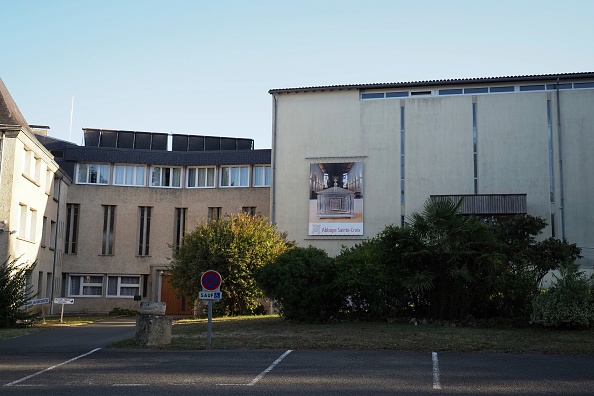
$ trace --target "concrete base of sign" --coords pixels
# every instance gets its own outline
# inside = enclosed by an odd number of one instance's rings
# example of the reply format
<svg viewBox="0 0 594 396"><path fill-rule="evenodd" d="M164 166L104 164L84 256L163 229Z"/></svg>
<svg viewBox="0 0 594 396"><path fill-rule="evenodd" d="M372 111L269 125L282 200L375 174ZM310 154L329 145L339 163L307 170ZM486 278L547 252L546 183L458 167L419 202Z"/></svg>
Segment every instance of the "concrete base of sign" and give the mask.
<svg viewBox="0 0 594 396"><path fill-rule="evenodd" d="M166 309L166 303L164 302L142 301L140 304L140 314L153 315L165 315Z"/></svg>
<svg viewBox="0 0 594 396"><path fill-rule="evenodd" d="M150 315L142 314L136 317L136 344L140 346L144 346L167 345L171 343L172 317L160 315Z"/></svg>

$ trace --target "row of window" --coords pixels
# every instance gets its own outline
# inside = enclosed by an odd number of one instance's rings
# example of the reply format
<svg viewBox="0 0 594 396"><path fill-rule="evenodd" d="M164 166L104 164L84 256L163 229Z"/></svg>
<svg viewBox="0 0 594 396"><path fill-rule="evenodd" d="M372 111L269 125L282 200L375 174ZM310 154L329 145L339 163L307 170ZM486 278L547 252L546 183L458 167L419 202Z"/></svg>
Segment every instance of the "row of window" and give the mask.
<svg viewBox="0 0 594 396"><path fill-rule="evenodd" d="M93 275L70 275L68 278L68 297L123 297L132 298L140 293L141 276L115 276Z"/></svg>
<svg viewBox="0 0 594 396"><path fill-rule="evenodd" d="M137 217L136 256L150 256L151 217L153 208L149 206L139 206ZM115 229L117 209L117 205L102 205L102 228L101 255L113 255L115 242ZM80 210L80 204L67 204L65 246L64 252L67 254L76 254L78 245L78 237ZM186 230L187 218L187 208L175 208L174 217L174 227L173 246L178 247L181 245ZM222 216L222 207L208 207L208 221L214 221L219 220ZM242 207L242 212L247 214L256 215L256 207ZM55 224L52 220L52 232L55 236ZM52 236L53 243L55 244L55 237ZM46 219L44 216L44 223Z"/></svg>
<svg viewBox="0 0 594 396"><path fill-rule="evenodd" d="M43 162L41 158L35 155L35 153L25 147L23 152L22 175L29 180L39 186L42 185ZM52 183L54 180L53 173L49 168L45 167L45 193L49 195L52 189Z"/></svg>
<svg viewBox="0 0 594 396"><path fill-rule="evenodd" d="M543 84L513 86L515 85L506 86L478 87L464 88L452 88L432 90L410 91L369 92L361 92L361 99L379 99L402 98L424 96L466 95L470 95L496 93L523 92L541 91L550 90L589 89L594 88L594 82L583 82L581 83Z"/></svg>
<svg viewBox="0 0 594 396"><path fill-rule="evenodd" d="M270 187L270 165L264 165L260 166L223 166L218 168L214 166L206 167L176 167L150 166L148 173L148 183L149 187L181 188L183 183L184 188L214 188L218 179L218 187L250 187L250 170L252 174L251 181L251 187ZM113 167L112 184L122 186L147 186L146 165L131 165L115 164ZM109 185L111 164L78 163L76 177L77 184L90 184Z"/></svg>

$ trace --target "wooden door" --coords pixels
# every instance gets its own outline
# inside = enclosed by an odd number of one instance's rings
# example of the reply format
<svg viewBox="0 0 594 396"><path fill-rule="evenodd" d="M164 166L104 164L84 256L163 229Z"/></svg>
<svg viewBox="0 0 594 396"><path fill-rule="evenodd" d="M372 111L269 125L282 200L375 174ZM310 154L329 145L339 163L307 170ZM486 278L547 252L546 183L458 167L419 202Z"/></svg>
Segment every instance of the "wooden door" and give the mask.
<svg viewBox="0 0 594 396"><path fill-rule="evenodd" d="M161 275L161 302L166 302L166 315L192 315L193 311L192 300L185 296L178 297L176 290L173 287L170 282L171 275L167 274Z"/></svg>

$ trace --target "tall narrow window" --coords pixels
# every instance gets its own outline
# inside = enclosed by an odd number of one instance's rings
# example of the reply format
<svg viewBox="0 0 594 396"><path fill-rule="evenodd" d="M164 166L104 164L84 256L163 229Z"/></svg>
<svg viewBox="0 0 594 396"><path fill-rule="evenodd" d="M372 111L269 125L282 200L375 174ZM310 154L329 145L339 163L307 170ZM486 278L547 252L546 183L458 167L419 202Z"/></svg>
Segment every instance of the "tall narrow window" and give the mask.
<svg viewBox="0 0 594 396"><path fill-rule="evenodd" d="M271 166L254 166L253 171L254 171L253 178L253 186L256 187L270 186L270 174Z"/></svg>
<svg viewBox="0 0 594 396"><path fill-rule="evenodd" d="M208 220L211 221L215 221L219 220L221 216L221 212L222 208L220 207L209 207L208 210Z"/></svg>
<svg viewBox="0 0 594 396"><path fill-rule="evenodd" d="M473 172L474 194L478 194L478 157L477 134L477 110L476 103L472 103L472 108L473 142L473 166L474 170Z"/></svg>
<svg viewBox="0 0 594 396"><path fill-rule="evenodd" d="M187 208L175 208L175 216L174 233L175 231L174 238L174 246L177 250L181 246L183 238L185 233L186 221L186 216Z"/></svg>
<svg viewBox="0 0 594 396"><path fill-rule="evenodd" d="M42 247L46 247L47 239L47 217L43 215L42 228L41 241L41 245Z"/></svg>
<svg viewBox="0 0 594 396"><path fill-rule="evenodd" d="M151 211L152 207L139 206L138 227L138 243L137 256L148 256L150 252L149 248L150 234Z"/></svg>
<svg viewBox="0 0 594 396"><path fill-rule="evenodd" d="M25 205L20 204L19 219L19 223L18 236L21 238L25 239L27 236L26 232L27 230L27 219L28 213L27 206Z"/></svg>
<svg viewBox="0 0 594 396"><path fill-rule="evenodd" d="M114 235L115 211L116 205L102 205L103 209L103 229L102 248L101 255L113 255Z"/></svg>
<svg viewBox="0 0 594 396"><path fill-rule="evenodd" d="M67 204L67 217L66 226L65 249L65 254L77 254L78 225L79 209L79 204Z"/></svg>
<svg viewBox="0 0 594 396"><path fill-rule="evenodd" d="M188 168L187 175L187 184L186 184L188 188L206 188L215 186L215 167L192 167Z"/></svg>
<svg viewBox="0 0 594 396"><path fill-rule="evenodd" d="M405 204L405 113L403 105L400 109L400 115L401 123L400 127L401 153L400 152L401 158L401 170L400 174L401 194L401 204Z"/></svg>
<svg viewBox="0 0 594 396"><path fill-rule="evenodd" d="M31 241L35 241L36 236L37 220L37 210L30 208L30 219L29 240Z"/></svg>
<svg viewBox="0 0 594 396"><path fill-rule="evenodd" d="M50 247L51 249L55 249L56 245L57 235L57 223L53 221L50 221Z"/></svg>

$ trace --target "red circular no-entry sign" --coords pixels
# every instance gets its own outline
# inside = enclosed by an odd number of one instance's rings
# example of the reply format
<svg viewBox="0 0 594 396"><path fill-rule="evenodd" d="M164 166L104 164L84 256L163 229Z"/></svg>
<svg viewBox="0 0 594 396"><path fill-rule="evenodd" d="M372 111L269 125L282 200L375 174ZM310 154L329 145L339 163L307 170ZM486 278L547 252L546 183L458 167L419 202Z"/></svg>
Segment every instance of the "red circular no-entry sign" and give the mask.
<svg viewBox="0 0 594 396"><path fill-rule="evenodd" d="M217 271L213 270L209 270L202 274L201 279L201 284L203 289L207 291L215 291L219 289L221 285L222 281L221 275Z"/></svg>

